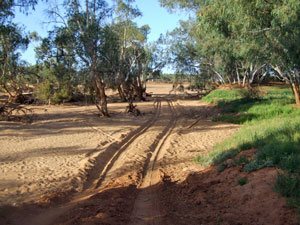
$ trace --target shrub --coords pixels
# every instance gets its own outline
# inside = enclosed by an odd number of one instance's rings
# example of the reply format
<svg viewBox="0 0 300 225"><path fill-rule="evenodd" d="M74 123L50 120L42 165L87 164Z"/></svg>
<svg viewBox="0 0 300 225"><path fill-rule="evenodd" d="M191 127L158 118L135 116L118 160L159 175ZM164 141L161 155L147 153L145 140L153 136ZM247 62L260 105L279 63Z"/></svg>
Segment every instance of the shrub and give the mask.
<svg viewBox="0 0 300 225"><path fill-rule="evenodd" d="M55 89L53 85L48 81L47 80L42 83L38 85L36 93L36 97L40 100L44 102L48 102L50 105L50 103L59 104L70 100L72 96L71 92L67 86L65 85L63 86L59 89Z"/></svg>
<svg viewBox="0 0 300 225"><path fill-rule="evenodd" d="M71 93L67 87L64 86L60 89L55 91L55 92L52 98L51 99L54 104L58 104L63 103L70 100L72 96Z"/></svg>
<svg viewBox="0 0 300 225"><path fill-rule="evenodd" d="M240 89L240 94L243 99L248 99L257 100L261 98L262 94L258 88L250 87L246 89Z"/></svg>
<svg viewBox="0 0 300 225"><path fill-rule="evenodd" d="M298 208L299 211L300 207L300 182L299 173L298 175L285 173L282 173L278 175L275 186L275 190L282 195L287 198L288 198L288 204L292 206Z"/></svg>
<svg viewBox="0 0 300 225"><path fill-rule="evenodd" d="M45 81L41 83L37 86L36 95L36 97L40 100L44 101L45 102L49 102L50 104L50 100L53 93L53 87L50 82L46 80L47 81Z"/></svg>
<svg viewBox="0 0 300 225"><path fill-rule="evenodd" d="M240 178L238 179L238 183L241 187L242 186L248 183L248 179L245 177Z"/></svg>
<svg viewBox="0 0 300 225"><path fill-rule="evenodd" d="M240 91L240 89L226 90L217 89L209 93L209 94L202 98L202 99L204 102L217 104L221 102L226 102L235 100L243 98L242 97Z"/></svg>

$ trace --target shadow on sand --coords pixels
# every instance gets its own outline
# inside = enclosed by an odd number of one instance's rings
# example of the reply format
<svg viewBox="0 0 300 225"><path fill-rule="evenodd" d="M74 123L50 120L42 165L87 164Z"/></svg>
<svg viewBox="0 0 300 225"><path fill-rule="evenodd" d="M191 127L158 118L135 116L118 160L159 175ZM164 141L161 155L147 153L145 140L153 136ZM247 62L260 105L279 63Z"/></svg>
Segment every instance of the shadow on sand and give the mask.
<svg viewBox="0 0 300 225"><path fill-rule="evenodd" d="M132 214L137 196L142 192L150 192L155 193L157 201L158 209L159 214L149 218L150 224L177 225L197 225L201 224L210 225L220 224L237 225L251 225L255 224L264 225L270 224L279 225L294 225L298 224L297 215L295 211L287 207L285 199L273 191L273 186L277 172L274 168L268 168L248 174L240 172L240 167L232 167L220 173L213 168L207 169L201 172L190 174L183 182L172 182L168 176L163 176L161 182L155 185L142 189L137 188L136 185L124 182L121 184L116 182L112 185L101 190L95 190L93 194L79 200L70 207L66 203L60 206L53 200L49 206L41 205L25 205L18 207L4 207L0 208L0 224L44 225L61 224L67 225L80 224L122 225L149 224L142 221L132 223ZM237 181L240 177L246 177L248 181L244 186L239 185Z"/></svg>

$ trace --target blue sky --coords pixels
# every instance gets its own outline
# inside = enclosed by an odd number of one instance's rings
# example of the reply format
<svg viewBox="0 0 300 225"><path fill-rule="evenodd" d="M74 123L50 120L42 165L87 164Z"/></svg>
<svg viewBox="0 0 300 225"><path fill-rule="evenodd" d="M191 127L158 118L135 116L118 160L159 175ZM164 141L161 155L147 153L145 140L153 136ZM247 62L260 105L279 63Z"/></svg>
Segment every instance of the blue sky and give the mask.
<svg viewBox="0 0 300 225"><path fill-rule="evenodd" d="M175 28L178 24L179 20L186 19L188 16L185 14L171 14L165 9L160 7L159 0L136 0L136 4L143 14L143 16L135 20L140 25L148 24L151 28L151 32L149 36L149 41L155 41L160 35L165 33ZM28 16L21 13L17 12L14 21L15 22L23 26L28 31L34 31L38 32L40 36L44 37L47 36L47 31L51 29L51 25L44 22L50 22L45 12L47 8L50 1L47 3L40 3L36 6L35 11L30 12ZM34 46L38 44L30 44L29 48L22 54L22 58L32 64L35 64L35 59Z"/></svg>

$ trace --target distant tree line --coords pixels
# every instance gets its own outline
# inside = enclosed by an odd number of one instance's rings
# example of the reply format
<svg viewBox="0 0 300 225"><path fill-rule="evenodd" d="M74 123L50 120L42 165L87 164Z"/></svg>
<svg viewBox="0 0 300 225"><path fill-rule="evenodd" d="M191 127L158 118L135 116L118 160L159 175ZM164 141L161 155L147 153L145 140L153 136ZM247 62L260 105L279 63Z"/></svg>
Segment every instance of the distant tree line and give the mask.
<svg viewBox="0 0 300 225"><path fill-rule="evenodd" d="M236 83L242 86L250 86L255 83L259 83L270 77L287 83L290 85L295 97L296 104L300 106L300 94L299 90L300 74L300 1L290 0L208 0L160 0L161 5L171 10L184 10L190 14L191 18L187 21L182 21L180 27L169 33L166 38L166 43L169 47L169 62L174 64L178 71L185 73L198 75L204 81L209 81L221 84L230 83Z"/></svg>
<svg viewBox="0 0 300 225"><path fill-rule="evenodd" d="M0 89L9 95L11 101L20 101L26 89L33 85L36 96L50 103L57 103L69 100L73 97L75 93L80 93L94 101L101 115L108 116L106 89L111 88L117 90L122 100L132 105L134 99L144 100L145 84L147 78L159 73L164 65L159 52L163 50L155 43L149 44L147 39L150 29L148 25L138 26L133 20L142 14L134 5L134 0L113 0L113 6L109 6L105 0L88 0L84 1L74 0L61 1L60 5L55 5L49 8L48 12L53 28L46 37L42 38L36 33L27 33L19 26L13 22L15 10L19 9L25 13L34 8L38 2L33 0L5 0L0 3ZM40 45L36 48L37 64L32 66L20 60L21 50L26 49L30 41L39 41Z"/></svg>

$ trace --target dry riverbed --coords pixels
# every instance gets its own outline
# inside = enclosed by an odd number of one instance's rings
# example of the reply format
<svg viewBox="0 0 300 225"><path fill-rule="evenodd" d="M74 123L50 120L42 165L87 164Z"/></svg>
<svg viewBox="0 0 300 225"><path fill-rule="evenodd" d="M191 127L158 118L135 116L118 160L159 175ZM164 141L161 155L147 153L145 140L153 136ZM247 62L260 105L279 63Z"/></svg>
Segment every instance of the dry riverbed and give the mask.
<svg viewBox="0 0 300 225"><path fill-rule="evenodd" d="M263 225L271 224L282 225L297 225L297 213L288 207L285 199L273 191L277 170L273 167L250 173L245 173L237 166L231 167L222 172L218 172L215 167L203 168L194 161L195 157L212 151L213 146L231 136L240 128L236 125L214 122L210 119L219 112L215 107L202 103L198 99L188 100L192 95L182 92L180 98L170 91L172 84L158 84L150 84L148 91L156 94L148 102L138 103L138 108L145 114L139 118L123 113L127 104L113 103L109 105L112 117L100 119L94 106L78 106L70 105L45 107L35 107L36 117L33 124L23 124L11 122L0 122L0 224L23 225L71 225L75 224L92 225L96 224L111 225L173 225L198 224ZM249 182L242 186L237 182L241 177L246 178ZM252 150L247 153L250 157L254 154Z"/></svg>

